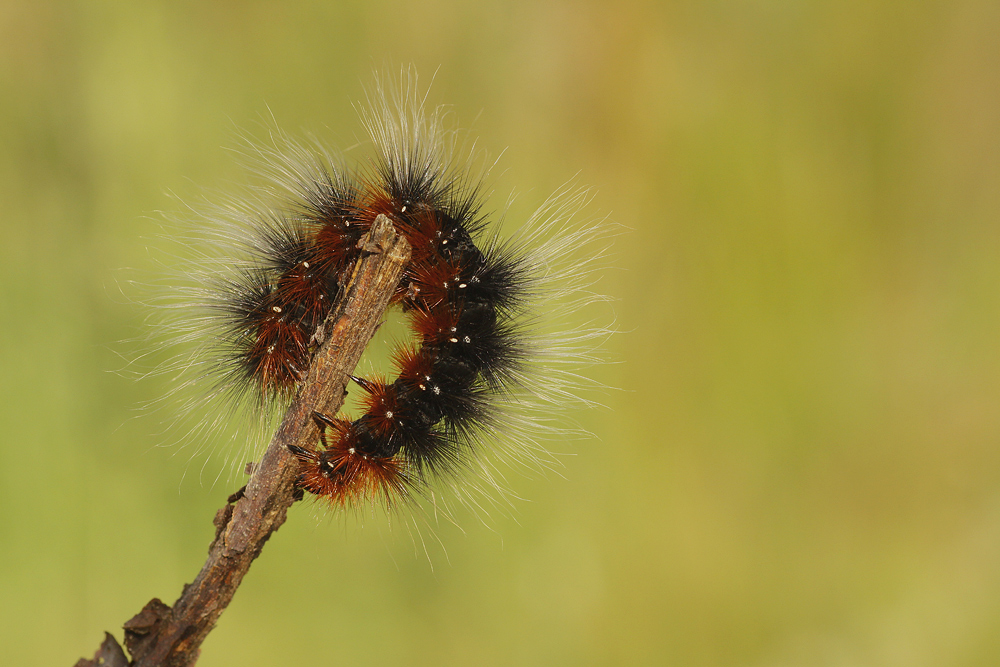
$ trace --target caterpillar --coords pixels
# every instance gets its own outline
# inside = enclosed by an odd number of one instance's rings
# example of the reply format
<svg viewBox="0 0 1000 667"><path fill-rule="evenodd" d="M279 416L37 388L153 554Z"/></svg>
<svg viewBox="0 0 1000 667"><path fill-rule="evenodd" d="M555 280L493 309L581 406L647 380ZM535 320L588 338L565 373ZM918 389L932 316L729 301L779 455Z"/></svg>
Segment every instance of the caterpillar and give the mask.
<svg viewBox="0 0 1000 667"><path fill-rule="evenodd" d="M551 463L544 442L585 433L564 417L568 408L593 405L583 394L594 384L581 369L596 362L611 326L575 323L567 334L562 328L588 305L605 299L590 288L607 248L609 226L575 219L589 195L568 185L544 203L511 238L501 239L498 222L484 211L486 167L477 166L475 153L457 148L459 133L447 125L443 107L428 111L412 77L403 76L394 87L378 81L361 115L376 154L367 165L348 170L343 160L315 142L305 145L273 130L273 145L252 147L254 166L266 183L198 218L202 227L192 234L203 249L187 295L196 297L176 307L182 319L199 309L195 322L210 324L212 332L184 370L215 378L209 401L223 394L266 415L295 396L315 351L317 334L359 253L358 242L379 216L386 216L411 245L412 257L392 298L409 322L414 340L393 352L394 377L350 377L364 395L359 417L314 414L321 436L315 448L289 447L300 465L298 487L343 508L378 500L389 506L420 494L435 479L445 479L462 496L462 471L477 470L488 485L499 487L498 459L535 468ZM186 337L193 337L194 324L175 326Z"/></svg>

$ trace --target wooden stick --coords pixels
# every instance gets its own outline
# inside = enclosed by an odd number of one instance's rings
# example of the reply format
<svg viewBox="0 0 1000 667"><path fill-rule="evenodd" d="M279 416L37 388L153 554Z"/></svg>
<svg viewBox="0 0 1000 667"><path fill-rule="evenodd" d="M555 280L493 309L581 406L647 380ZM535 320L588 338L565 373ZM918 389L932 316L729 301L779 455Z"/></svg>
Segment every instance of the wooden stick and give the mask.
<svg viewBox="0 0 1000 667"><path fill-rule="evenodd" d="M201 645L232 598L250 566L274 531L285 522L287 511L297 497L295 483L299 464L288 448L289 444L314 450L320 434L312 413L336 414L346 397L346 382L380 323L410 256L410 245L397 233L388 218L380 215L358 246L364 252L356 264L341 301L320 329L324 339L310 366L307 377L246 487L232 496L215 517L216 536L209 548L209 557L193 583L186 586L172 608L155 598L125 625L125 644L132 656L131 667L187 667L196 663ZM96 667L97 662L81 659L76 667Z"/></svg>

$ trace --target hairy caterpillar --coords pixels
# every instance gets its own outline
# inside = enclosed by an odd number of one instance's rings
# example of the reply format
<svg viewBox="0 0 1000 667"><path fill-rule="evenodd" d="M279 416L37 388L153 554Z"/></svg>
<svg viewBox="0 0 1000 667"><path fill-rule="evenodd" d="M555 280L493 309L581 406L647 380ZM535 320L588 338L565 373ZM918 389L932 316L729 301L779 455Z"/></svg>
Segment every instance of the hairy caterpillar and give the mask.
<svg viewBox="0 0 1000 667"><path fill-rule="evenodd" d="M301 465L299 487L341 506L380 501L389 504L421 494L427 483L441 478L464 497L463 471L475 469L488 486L500 486L495 465L500 459L533 467L548 463L544 441L581 434L565 417L568 408L590 404L582 393L592 385L580 369L596 361L609 327L579 322L581 309L603 298L589 289L605 252L609 226L574 221L587 193L567 187L548 200L512 237L503 241L482 206L484 169L476 168L474 157L456 148L458 134L447 127L442 109L427 110L412 77L403 76L396 86L377 85L361 117L377 151L371 163L351 171L319 145L304 145L275 132L273 146L254 148L254 163L267 183L199 218L199 226L185 239L201 250L186 293L174 305L181 337L203 338L198 352L180 365L190 384L215 379L208 401L225 395L258 414L268 416L296 393L315 350L316 333L326 317L359 250L358 242L379 216L387 216L412 247L412 258L392 300L404 310L416 340L394 352L394 377L351 377L364 393L363 413L354 419L316 413L321 436L315 449L291 448Z"/></svg>

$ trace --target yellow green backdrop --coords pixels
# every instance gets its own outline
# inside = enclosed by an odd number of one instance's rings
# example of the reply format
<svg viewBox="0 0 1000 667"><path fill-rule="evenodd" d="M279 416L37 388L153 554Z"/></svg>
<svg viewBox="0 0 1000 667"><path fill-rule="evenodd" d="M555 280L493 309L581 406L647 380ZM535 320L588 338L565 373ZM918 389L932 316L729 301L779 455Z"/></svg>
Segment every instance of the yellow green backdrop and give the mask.
<svg viewBox="0 0 1000 667"><path fill-rule="evenodd" d="M573 445L560 475L510 481L523 500L512 513L441 529L430 559L415 550L410 536L375 519L343 521L301 506L270 542L204 648L201 665L994 665L1000 652L1000 25L1000 5L986 0L908 1L418 2L60 2L4 0L0 13L0 663L70 666L156 595L171 603L198 570L212 535L211 517L234 485L210 483L217 470L163 445L160 422L135 408L169 390L163 378L138 382L120 371L146 326L144 309L122 294L122 284L157 271L148 251L164 211L246 178L228 150L240 128L261 137L260 119L343 146L362 134L353 108L374 70L414 63L437 103L448 103L499 162L495 208L516 188L511 224L571 176L595 188L591 210L627 227L603 288L616 297L617 335L597 376L611 387L606 408L577 416L598 438Z"/></svg>

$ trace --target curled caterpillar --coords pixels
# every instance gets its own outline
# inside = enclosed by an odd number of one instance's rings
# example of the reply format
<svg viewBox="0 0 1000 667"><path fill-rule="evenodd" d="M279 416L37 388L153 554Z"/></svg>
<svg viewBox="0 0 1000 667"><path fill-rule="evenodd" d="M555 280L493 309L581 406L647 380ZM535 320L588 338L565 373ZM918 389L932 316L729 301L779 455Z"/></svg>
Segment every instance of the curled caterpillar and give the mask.
<svg viewBox="0 0 1000 667"><path fill-rule="evenodd" d="M427 112L412 83L404 79L397 90L377 89L363 119L378 153L372 165L352 173L324 150L279 136L273 149L256 148L258 170L268 178L268 185L255 191L253 201L223 208L211 218L223 224L215 239L243 253L222 275L202 269L211 287L197 290L217 331L211 342L224 351L208 362L208 371L218 377L219 391L242 397L251 393L263 408L288 401L299 388L317 346L317 333L346 282L361 239L380 216L386 216L411 246L412 256L392 299L407 316L416 340L393 353L394 378L351 377L364 393L363 413L355 419L315 414L321 435L316 449L290 448L301 465L298 484L304 490L343 506L378 500L391 504L420 492L431 479L456 479L462 469L475 468L497 486L493 463L502 457L534 467L545 460L543 440L581 433L558 417L569 406L588 403L580 393L590 383L579 369L596 360L595 352L609 330L604 326L574 327L568 335L560 330L564 320L600 297L589 290L593 268L602 258L608 229L571 221L587 195L569 188L550 199L511 239L502 240L483 210L482 174L467 160L456 159L455 133L445 128L441 110Z"/></svg>

